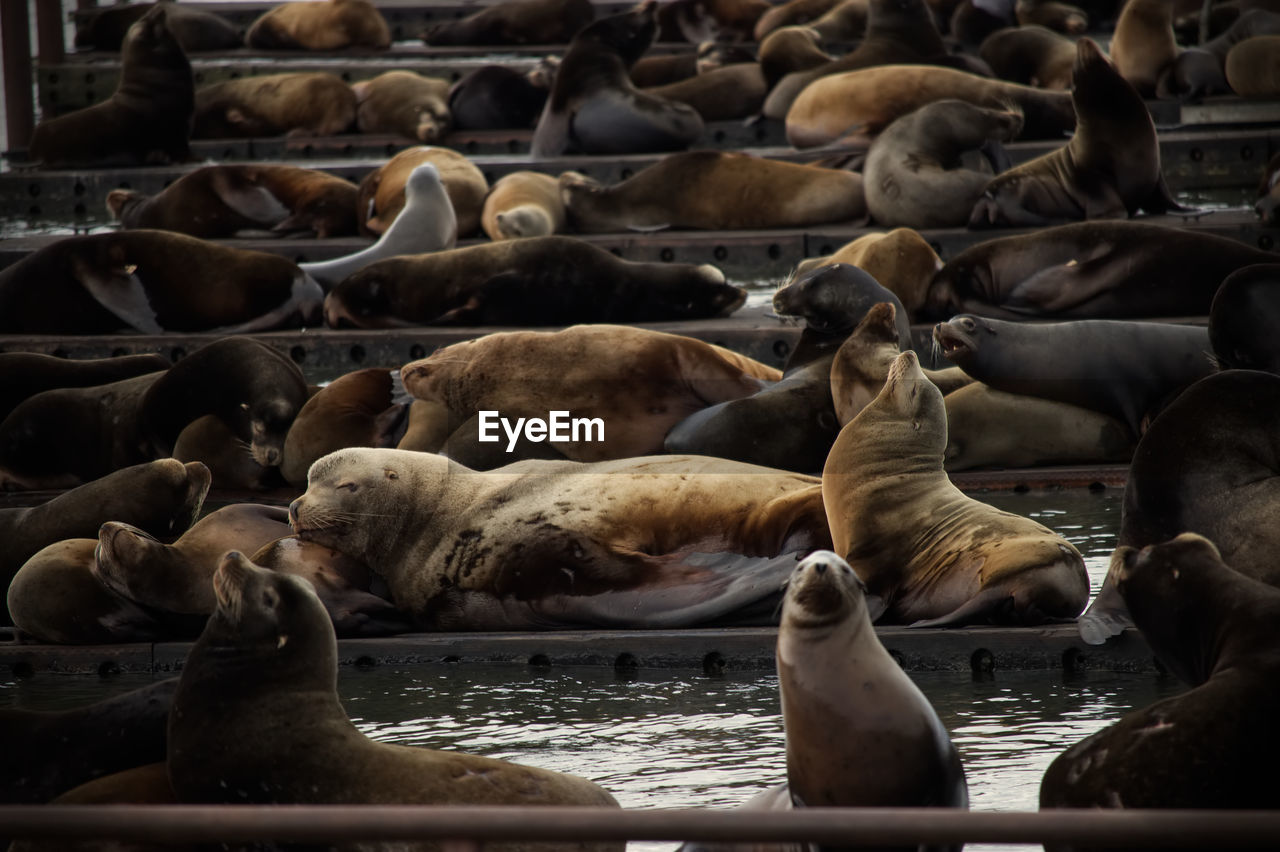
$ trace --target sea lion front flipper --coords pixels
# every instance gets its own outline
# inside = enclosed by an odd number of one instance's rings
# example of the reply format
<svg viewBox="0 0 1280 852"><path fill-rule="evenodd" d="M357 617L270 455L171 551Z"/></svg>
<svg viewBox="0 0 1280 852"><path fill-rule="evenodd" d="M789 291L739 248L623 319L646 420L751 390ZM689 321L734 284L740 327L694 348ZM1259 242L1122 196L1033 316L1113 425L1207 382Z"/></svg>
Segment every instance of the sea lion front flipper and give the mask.
<svg viewBox="0 0 1280 852"><path fill-rule="evenodd" d="M573 114L566 110L554 111L549 98L537 123L532 139L530 153L533 159L538 159L559 156L568 152Z"/></svg>
<svg viewBox="0 0 1280 852"><path fill-rule="evenodd" d="M1125 266L1103 257L1079 263L1075 261L1041 270L1015 286L1004 300L1003 306L1015 312L1048 315L1070 310L1112 291L1124 281L1127 271Z"/></svg>
<svg viewBox="0 0 1280 852"><path fill-rule="evenodd" d="M155 310L151 307L145 286L136 273L136 266L131 264L113 267L105 272L94 269L79 259L73 261L73 270L76 278L95 299L112 313L135 330L147 334L161 334L164 330L158 322Z"/></svg>
<svg viewBox="0 0 1280 852"><path fill-rule="evenodd" d="M580 104L570 123L570 136L584 153L635 153L678 150L686 148L703 134L705 128L700 116L689 106L637 92L608 91L600 93Z"/></svg>
<svg viewBox="0 0 1280 852"><path fill-rule="evenodd" d="M1170 213L1171 212L1191 216L1198 216L1210 214L1214 211L1200 208L1192 208L1182 205L1173 198L1163 174L1161 172L1156 186L1149 197L1138 206L1145 212L1156 214Z"/></svg>
<svg viewBox="0 0 1280 852"><path fill-rule="evenodd" d="M1110 569L1103 584L1094 600L1089 607L1077 620L1079 634L1084 642L1091 645L1103 645L1110 637L1118 635L1126 628L1135 626L1127 607L1117 587L1113 573Z"/></svg>
<svg viewBox="0 0 1280 852"><path fill-rule="evenodd" d="M246 179L238 173L230 173L221 169L214 176L211 182L212 188L225 205L237 213L254 222L267 226L274 226L290 215L290 210L284 205L265 187Z"/></svg>

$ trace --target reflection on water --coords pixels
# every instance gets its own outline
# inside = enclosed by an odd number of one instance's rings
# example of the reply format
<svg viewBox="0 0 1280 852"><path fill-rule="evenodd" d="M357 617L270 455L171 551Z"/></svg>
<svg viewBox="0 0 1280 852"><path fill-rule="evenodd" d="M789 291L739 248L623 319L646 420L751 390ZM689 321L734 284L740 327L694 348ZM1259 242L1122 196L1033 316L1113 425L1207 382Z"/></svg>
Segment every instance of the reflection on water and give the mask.
<svg viewBox="0 0 1280 852"><path fill-rule="evenodd" d="M414 746L460 750L588 776L608 789L627 807L733 807L785 777L784 739L775 677L741 672L711 678L690 672L641 671L636 677L620 678L611 669L439 664L413 667L343 668L338 681L344 705L360 729L375 739ZM1177 682L1150 674L1030 672L999 672L981 679L965 673L938 672L912 674L950 731L965 765L974 810L1035 810L1042 771L1058 753L1132 709L1178 692ZM983 498L1002 509L1031 516L1066 535L1085 554L1095 587L1102 579L1118 526L1121 499L1118 493L1061 492L1048 494L999 495ZM110 679L43 674L26 681L0 683L0 706L49 708L79 705L151 682L149 676L126 675ZM669 849L672 844L637 844L650 850ZM974 845L973 850L1016 848Z"/></svg>

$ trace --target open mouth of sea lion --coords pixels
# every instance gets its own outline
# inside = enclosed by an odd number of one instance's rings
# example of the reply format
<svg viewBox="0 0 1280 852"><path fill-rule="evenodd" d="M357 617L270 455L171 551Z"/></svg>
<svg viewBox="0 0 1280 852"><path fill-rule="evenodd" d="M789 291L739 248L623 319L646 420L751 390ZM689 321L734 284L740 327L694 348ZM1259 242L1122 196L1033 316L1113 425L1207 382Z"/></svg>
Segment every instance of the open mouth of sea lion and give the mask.
<svg viewBox="0 0 1280 852"><path fill-rule="evenodd" d="M953 356L963 353L972 352L975 347L972 339L965 329L955 326L952 322L935 324L932 335L937 351L949 360L954 360Z"/></svg>

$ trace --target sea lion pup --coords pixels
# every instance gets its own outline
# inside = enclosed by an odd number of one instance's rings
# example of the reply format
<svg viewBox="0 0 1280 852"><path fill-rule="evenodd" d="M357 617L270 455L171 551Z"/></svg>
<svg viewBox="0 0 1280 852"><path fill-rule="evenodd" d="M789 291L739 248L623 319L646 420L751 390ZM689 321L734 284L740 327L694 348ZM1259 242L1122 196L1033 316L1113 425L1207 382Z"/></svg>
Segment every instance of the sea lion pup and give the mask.
<svg viewBox="0 0 1280 852"><path fill-rule="evenodd" d="M750 395L782 377L779 371L732 352L692 338L626 326L585 325L554 332L521 331L496 333L441 348L427 358L407 364L401 371L405 387L415 398L447 406L452 437L445 447L452 454L465 437L476 442L479 411L498 410L506 417L543 416L548 409L569 410L575 418L599 419L606 424L603 440L557 443L553 447L560 456L585 462L660 453L665 434L686 416L709 405ZM515 459L499 451L502 464Z"/></svg>
<svg viewBox="0 0 1280 852"><path fill-rule="evenodd" d="M178 536L196 520L211 483L209 470L200 463L183 464L175 459L162 459L125 468L80 486L51 500L33 507L0 509L0 537L6 544L0 555L0 587L7 588L23 563L44 547L67 539L92 537L105 521L118 520L132 524L158 536ZM0 610L0 623L10 623L7 611Z"/></svg>
<svg viewBox="0 0 1280 852"><path fill-rule="evenodd" d="M781 583L799 555L828 541L818 479L768 468L696 456L651 456L585 464L571 461L525 460L482 474L436 454L363 448L343 450L320 459L310 471L308 490L289 507L297 536L353 555L386 580L393 602L428 630L514 630L572 628L669 629L704 625L772 622Z"/></svg>
<svg viewBox="0 0 1280 852"><path fill-rule="evenodd" d="M382 368L368 368L343 375L321 388L303 406L290 427L285 442L281 471L288 482L297 487L305 487L307 470L321 456L348 446L395 447L406 425L407 413L397 399L393 376L399 372Z"/></svg>
<svg viewBox="0 0 1280 852"><path fill-rule="evenodd" d="M1165 405L1198 380L1216 371L1209 353L1209 332L1203 327L1167 323L1090 320L1030 325L962 314L933 328L935 349L974 378L998 390L1059 401L1107 414L1126 423L1135 441Z"/></svg>
<svg viewBox="0 0 1280 852"><path fill-rule="evenodd" d="M34 334L107 334L127 329L147 334L200 331L226 333L261 331L311 319L324 296L317 283L284 256L212 243L174 232L141 229L68 237L40 249L0 272L0 332Z"/></svg>
<svg viewBox="0 0 1280 852"><path fill-rule="evenodd" d="M1261 264L1238 270L1227 277L1215 294L1209 315L1209 334L1215 361L1220 369L1248 369L1280 374L1280 343L1271 332L1280 317L1280 264Z"/></svg>
<svg viewBox="0 0 1280 852"><path fill-rule="evenodd" d="M329 260L300 264L298 268L315 279L324 289L330 289L345 278L376 261L401 255L425 253L453 248L457 238L457 221L453 207L436 164L425 162L414 167L404 184L404 207L373 245L352 254Z"/></svg>
<svg viewBox="0 0 1280 852"><path fill-rule="evenodd" d="M925 63L947 57L947 51L925 0L870 0L867 11L866 35L858 47L846 55L821 66L787 75L771 90L763 109L765 117L781 119L786 116L799 95L807 86L820 78L871 66L907 63Z"/></svg>
<svg viewBox="0 0 1280 852"><path fill-rule="evenodd" d="M394 134L428 143L437 141L451 130L452 121L447 100L452 83L443 79L428 77L407 70L392 70L373 78L350 84L356 100L356 125L359 132L369 134Z"/></svg>
<svg viewBox="0 0 1280 852"><path fill-rule="evenodd" d="M173 231L207 239L234 237L238 231L264 228L279 232L312 230L319 239L356 234L356 187L346 180L318 170L282 165L212 165L185 174L154 197L127 188L111 190L106 196L106 207L125 229L147 228Z"/></svg>
<svg viewBox="0 0 1280 852"><path fill-rule="evenodd" d="M484 174L462 154L447 148L432 146L417 146L402 150L381 167L367 174L360 183L357 204L361 232L368 235L384 234L406 205L406 184L416 168L425 163L433 164L439 172L439 178L451 204L456 222L456 238L466 238L479 229L482 207L490 186Z"/></svg>
<svg viewBox="0 0 1280 852"><path fill-rule="evenodd" d="M1229 370L1198 381L1163 410L1143 436L1135 451L1126 488L1118 542L1120 546L1138 548L1160 543L1182 532L1199 530L1217 543L1224 560L1242 574L1280 587L1280 575L1274 555L1280 541L1274 520L1280 501L1280 442L1270 425L1280 411L1280 376L1252 370ZM1090 609L1079 620L1080 635L1089 644L1101 644L1133 622L1116 587L1118 567L1115 561Z"/></svg>
<svg viewBox="0 0 1280 852"><path fill-rule="evenodd" d="M771 88L781 79L793 71L803 71L830 62L834 58L822 50L818 43L819 35L814 29L800 26L788 26L772 31L759 45L759 63L767 85Z"/></svg>
<svg viewBox="0 0 1280 852"><path fill-rule="evenodd" d="M31 136L27 158L43 167L87 165L100 166L182 162L188 159L194 107L194 85L190 63L166 24L167 4L158 4L130 27L122 48L120 81L114 93L106 101L71 113L39 122Z"/></svg>
<svg viewBox="0 0 1280 852"><path fill-rule="evenodd" d="M594 19L594 9L590 0L505 0L460 19L441 22L428 27L421 35L422 42L436 46L464 45L485 46L566 44L582 28Z"/></svg>
<svg viewBox="0 0 1280 852"><path fill-rule="evenodd" d="M331 290L325 301L325 321L332 327L388 328L421 325L560 325L581 322L654 322L727 316L745 303L746 291L728 283L719 269L710 265L632 262L620 259L603 248L574 237L556 235L486 243L434 253L389 258L374 263L347 277Z"/></svg>
<svg viewBox="0 0 1280 852"><path fill-rule="evenodd" d="M897 228L887 233L873 233L865 234L840 247L833 254L805 259L797 265L793 278L799 277L821 266L842 263L862 269L888 289L899 299L908 323L924 304L929 286L935 274L944 264L927 241L911 228Z"/></svg>
<svg viewBox="0 0 1280 852"><path fill-rule="evenodd" d="M482 229L494 241L524 237L552 235L566 230L566 209L561 197L560 182L553 176L531 171L517 171L504 176L492 186L482 209Z"/></svg>
<svg viewBox="0 0 1280 852"><path fill-rule="evenodd" d="M768 91L768 86L760 66L753 62L735 64L707 71L677 82L643 89L646 94L691 106L695 109L704 122L743 119L757 115Z"/></svg>
<svg viewBox="0 0 1280 852"><path fill-rule="evenodd" d="M984 39L979 50L982 59L989 64L998 77L1011 82L1040 88L1065 91L1070 89L1076 54L1075 42L1040 25L1000 29Z"/></svg>
<svg viewBox="0 0 1280 852"><path fill-rule="evenodd" d="M871 144L863 170L867 207L876 223L887 227L938 228L963 226L991 178L991 172L968 168L961 157L968 152L981 150L985 156L995 143L1012 141L1022 129L1022 116L1017 111L984 109L958 99L939 100L892 122Z"/></svg>
<svg viewBox="0 0 1280 852"><path fill-rule="evenodd" d="M786 745L787 784L793 800L807 807L968 807L967 784L959 756L944 726L926 698L880 642L872 626L868 588L844 559L823 549L805 558L790 575L782 607L776 653ZM875 701L864 700L867 693L876 695Z"/></svg>
<svg viewBox="0 0 1280 852"><path fill-rule="evenodd" d="M168 733L170 780L179 801L198 803L315 804L320 803L574 805L617 806L612 796L595 784L575 776L465 754L379 743L366 737L349 720L336 695L337 649L331 620L308 582L256 567L238 551L225 555L213 581L218 606L187 658L174 701ZM622 850L622 844L552 844L553 849ZM438 843L399 844L406 850L435 850ZM503 851L540 848L531 843L499 844Z"/></svg>
<svg viewBox="0 0 1280 852"><path fill-rule="evenodd" d="M185 53L236 49L242 46L243 41L239 31L226 18L214 13L162 0L158 3L139 3L95 8L91 10L89 20L79 19L73 43L76 48L103 51L119 51L130 26L149 11L155 5L165 5L166 24Z"/></svg>
<svg viewBox="0 0 1280 852"><path fill-rule="evenodd" d="M318 72L293 72L246 77L203 86L195 92L195 111L192 138L207 139L276 136L326 136L344 133L354 125L357 111L356 96L348 84L334 73Z"/></svg>
<svg viewBox="0 0 1280 852"><path fill-rule="evenodd" d="M0 353L0 421L22 401L44 390L66 387L84 387L112 382L166 369L171 365L170 359L158 354L143 354L94 359L72 359L38 353L18 352Z"/></svg>
<svg viewBox="0 0 1280 852"><path fill-rule="evenodd" d="M0 747L7 757L0 769L0 799L9 804L41 804L77 786L106 775L165 759L167 717L177 685L177 678L169 678L90 704L60 711L36 711L13 707L0 708Z"/></svg>
<svg viewBox="0 0 1280 852"><path fill-rule="evenodd" d="M1280 62L1277 58L1280 53L1280 35L1264 35L1247 39L1231 49L1227 56L1225 71L1231 89L1243 98L1263 98L1280 96Z"/></svg>
<svg viewBox="0 0 1280 852"><path fill-rule="evenodd" d="M1131 318L1207 316L1214 293L1226 276L1243 266L1275 262L1276 256L1236 240L1139 222L1080 222L982 242L956 254L934 277L921 316L943 320L961 312L1014 320L1032 318Z"/></svg>
<svg viewBox="0 0 1280 852"><path fill-rule="evenodd" d="M1240 574L1226 563L1209 539L1186 532L1170 541L1142 549L1118 548L1112 565L1118 564L1119 587L1144 637L1159 661L1192 687L1189 691L1126 714L1119 721L1067 749L1047 768L1040 787L1040 808L1106 808L1275 809L1280 803L1276 786L1256 783L1255 767L1272 765L1280 756L1280 742L1269 722L1280 709L1276 680L1280 672L1280 655L1273 628L1280 616L1280 591Z"/></svg>
<svg viewBox="0 0 1280 852"><path fill-rule="evenodd" d="M861 220L866 216L862 176L852 172L778 161L737 152L697 151L669 155L617 185L608 188L575 171L560 175L561 194L570 219L579 232L612 232L669 227L717 230L782 228Z"/></svg>
<svg viewBox="0 0 1280 852"><path fill-rule="evenodd" d="M251 25L245 37L245 42L250 48L325 51L353 47L387 49L391 43L390 29L375 5L367 0L327 0L327 2L296 2L284 3L266 12Z"/></svg>
<svg viewBox="0 0 1280 852"><path fill-rule="evenodd" d="M1038 226L1083 219L1128 217L1140 209L1152 213L1195 212L1174 201L1161 171L1159 145L1151 116L1138 92L1120 75L1091 39L1079 40L1071 96L1077 116L1077 132L1063 148L1017 166L993 178L972 211L969 226Z"/></svg>
<svg viewBox="0 0 1280 852"><path fill-rule="evenodd" d="M1089 26L1089 16L1084 10L1076 6L1054 0L1018 0L1014 8L1016 21L1021 26L1041 25L1053 31L1073 35L1080 35L1086 32Z"/></svg>
<svg viewBox="0 0 1280 852"><path fill-rule="evenodd" d="M459 79L449 91L448 102L455 130L478 130L520 128L532 128L543 110L559 60L554 57L544 57L538 65L524 73L501 65L485 65Z"/></svg>
<svg viewBox="0 0 1280 852"><path fill-rule="evenodd" d="M684 149L704 134L703 121L692 107L652 96L636 89L627 72L649 47L657 30L655 0L646 0L632 11L600 19L584 27L574 38L562 60L534 133L530 155L536 159L558 156L567 153L630 153Z"/></svg>
<svg viewBox="0 0 1280 852"><path fill-rule="evenodd" d="M1088 580L1080 553L1064 539L1030 519L1007 513L966 497L950 481L942 468L948 433L942 392L923 375L914 352L906 351L897 357L878 396L841 430L823 470L823 496L836 552L843 552L874 598L867 607L877 618L923 626L960 626L973 623L1036 624L1078 616L1088 599Z"/></svg>
<svg viewBox="0 0 1280 852"><path fill-rule="evenodd" d="M942 98L957 98L988 109L1022 111L1024 121L1021 139L1059 139L1076 124L1070 95L986 78L971 73L948 68L918 65L897 65L853 71L820 79L804 90L785 117L788 142L797 147L816 147L840 140L867 143L897 118Z"/></svg>

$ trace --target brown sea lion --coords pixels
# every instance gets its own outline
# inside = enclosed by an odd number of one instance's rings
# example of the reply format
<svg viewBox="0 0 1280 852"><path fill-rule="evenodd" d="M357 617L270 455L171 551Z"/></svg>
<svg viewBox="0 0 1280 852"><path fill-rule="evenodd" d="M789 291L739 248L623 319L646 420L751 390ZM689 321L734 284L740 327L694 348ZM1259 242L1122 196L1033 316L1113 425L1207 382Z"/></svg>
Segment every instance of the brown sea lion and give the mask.
<svg viewBox="0 0 1280 852"><path fill-rule="evenodd" d="M272 136L326 136L344 133L355 124L357 109L356 96L348 84L334 73L318 72L289 72L228 80L201 87L195 94L195 111L192 137L202 139Z"/></svg>
<svg viewBox="0 0 1280 852"><path fill-rule="evenodd" d="M107 334L127 329L148 334L205 331L232 333L265 330L312 319L324 295L319 285L288 259L278 255L217 244L175 232L143 229L68 237L40 249L0 272L0 332L14 334Z"/></svg>
<svg viewBox="0 0 1280 852"><path fill-rule="evenodd" d="M545 629L561 627L673 628L715 623L772 621L780 583L800 555L828 541L817 478L699 456L652 456L586 464L569 461L526 460L481 474L438 455L391 450L347 449L322 458L311 468L307 492L289 506L298 537L332 547L363 561L386 580L393 602L430 630Z"/></svg>
<svg viewBox="0 0 1280 852"><path fill-rule="evenodd" d="M962 159L966 153L989 149L993 143L1012 141L1022 129L1022 115L1016 111L985 109L959 99L938 100L898 119L882 131L871 144L863 170L868 211L877 224L887 227L938 228L963 226L991 178L991 170L972 169Z"/></svg>
<svg viewBox="0 0 1280 852"><path fill-rule="evenodd" d="M778 370L692 338L626 326L587 325L551 332L499 332L441 348L427 358L407 364L402 370L405 387L415 398L447 405L453 431L466 431L473 440L477 434L477 414L483 410L500 410L505 417L542 416L550 409L569 410L575 418L600 419L607 425L603 442L558 443L555 449L565 457L584 462L659 453L666 433L689 414L715 403L748 396L782 377Z"/></svg>
<svg viewBox="0 0 1280 852"><path fill-rule="evenodd" d="M771 88L781 79L791 72L807 70L828 63L834 58L819 48L817 32L811 28L799 26L788 26L773 31L761 41L759 52L759 63L767 85Z"/></svg>
<svg viewBox="0 0 1280 852"><path fill-rule="evenodd" d="M281 4L266 12L252 23L244 40L249 47L269 49L328 51L351 47L388 48L392 42L389 27L375 5L367 0L324 0L320 2L293 2Z"/></svg>
<svg viewBox="0 0 1280 852"><path fill-rule="evenodd" d="M120 51L130 26L148 12L155 5L164 5L167 26L185 53L236 49L244 44L241 34L233 24L221 15L166 0L157 3L136 3L92 8L87 18L78 18L74 40L75 48L102 51Z"/></svg>
<svg viewBox="0 0 1280 852"><path fill-rule="evenodd" d="M544 45L568 43L579 30L595 18L594 9L590 0L503 0L460 19L446 21L429 26L420 37L429 45L443 46L458 45L491 46L537 44Z"/></svg>
<svg viewBox="0 0 1280 852"><path fill-rule="evenodd" d="M980 0L963 0L953 8L948 24L950 35L965 48L978 48L984 39L1000 29L1016 24L1012 0L995 0L991 3Z"/></svg>
<svg viewBox="0 0 1280 852"><path fill-rule="evenodd" d="M206 415L196 419L182 429L173 445L172 454L175 459L186 462L200 462L209 469L214 488L221 490L269 490L285 486L279 468L262 464L252 455L250 443L236 435L228 424L215 415Z"/></svg>
<svg viewBox="0 0 1280 852"><path fill-rule="evenodd" d="M1161 169L1159 145L1151 116L1138 92L1124 79L1091 39L1079 40L1071 95L1078 121L1076 133L1064 147L1003 172L992 179L974 207L968 226L1038 226L1084 219L1128 217L1140 209L1151 213L1194 212L1174 201Z"/></svg>
<svg viewBox="0 0 1280 852"><path fill-rule="evenodd" d="M1088 599L1088 581L1081 555L1064 539L1031 519L1003 512L965 496L950 482L943 468L947 431L943 394L923 375L914 352L906 351L897 357L880 394L840 431L823 472L823 495L836 553L842 553L870 590L869 610L882 620L906 622L921 626L959 626L972 623L1035 624L1077 616Z"/></svg>
<svg viewBox="0 0 1280 852"><path fill-rule="evenodd" d="M791 26L802 26L824 15L838 4L840 0L787 0L766 11L761 15L753 29L755 41L763 43L769 35L779 29Z"/></svg>
<svg viewBox="0 0 1280 852"><path fill-rule="evenodd" d="M454 211L458 239L470 236L479 228L483 203L490 187L482 172L463 155L451 149L432 146L417 146L400 151L381 167L365 176L360 183L357 203L361 232L372 235L384 234L405 206L405 185L416 168L426 162L435 165Z"/></svg>
<svg viewBox="0 0 1280 852"><path fill-rule="evenodd" d="M772 160L738 152L700 151L669 155L615 186L605 187L574 171L561 174L560 186L568 216L579 232L609 232L666 227L719 230L783 228L859 220L866 216L862 176L852 172Z"/></svg>
<svg viewBox="0 0 1280 852"><path fill-rule="evenodd" d="M849 42L858 40L864 36L868 18L869 0L842 0L824 14L810 21L805 25L816 31L824 42Z"/></svg>
<svg viewBox="0 0 1280 852"><path fill-rule="evenodd" d="M323 387L306 402L291 425L285 441L281 471L288 482L297 487L305 486L307 471L315 460L335 450L351 446L393 447L399 437L398 432L407 414L393 398L393 371L383 368L368 368L343 375Z"/></svg>
<svg viewBox="0 0 1280 852"><path fill-rule="evenodd" d="M437 141L452 128L452 120L448 104L448 95L452 84L447 80L423 76L412 71L392 70L373 78L350 84L356 101L356 127L363 134L394 134L428 143Z"/></svg>
<svg viewBox="0 0 1280 852"><path fill-rule="evenodd" d="M643 89L646 94L690 106L695 109L704 122L743 119L758 114L769 88L759 65L753 62L734 64L700 73L690 78L666 85Z"/></svg>
<svg viewBox="0 0 1280 852"><path fill-rule="evenodd" d="M545 236L564 232L567 228L565 206L561 198L560 182L554 176L532 171L517 171L504 176L494 183L484 202L481 223L484 231L493 241L534 236Z"/></svg>
<svg viewBox="0 0 1280 852"><path fill-rule="evenodd" d="M833 254L805 259L797 265L793 279L810 272L820 266L842 263L862 269L899 299L908 322L925 303L929 287L936 273L943 265L933 248L920 234L909 228L898 228L886 233L871 233L861 236L837 249Z"/></svg>
<svg viewBox="0 0 1280 852"><path fill-rule="evenodd" d="M44 167L84 165L98 166L182 162L188 159L194 107L194 85L190 63L166 24L167 4L157 4L130 27L122 48L120 81L115 91L105 102L37 123L28 147L28 159Z"/></svg>
<svg viewBox="0 0 1280 852"><path fill-rule="evenodd" d="M1246 39L1231 49L1227 56L1225 70L1228 82L1237 95L1249 98L1273 98L1280 95L1280 35L1263 35Z"/></svg>
<svg viewBox="0 0 1280 852"><path fill-rule="evenodd" d="M1166 68L1174 62L1180 51L1173 29L1175 5L1171 0L1127 0L1117 20L1110 48L1111 59L1117 71L1144 97L1154 97L1157 82Z"/></svg>
<svg viewBox="0 0 1280 852"><path fill-rule="evenodd" d="M1011 105L1022 111L1024 121L1021 139L1060 138L1076 124L1070 95L985 78L963 71L932 66L901 65L878 68L868 68L819 79L801 93L786 116L787 139L795 147L812 147L840 140L868 142L892 121L928 103L945 98L958 98L988 109L1011 109Z"/></svg>
<svg viewBox="0 0 1280 852"><path fill-rule="evenodd" d="M627 71L651 45L657 28L657 5L655 0L647 0L629 12L602 18L583 28L573 39L556 74L549 97L538 120L531 146L531 157L539 159L570 153L627 153L684 149L704 134L703 121L692 107L646 94L633 85Z"/></svg>
<svg viewBox="0 0 1280 852"><path fill-rule="evenodd" d="M19 352L0 353L0 421L21 401L45 390L66 387L83 387L108 383L166 369L171 365L170 359L158 354L142 354L94 359L73 359L37 353Z"/></svg>
<svg viewBox="0 0 1280 852"><path fill-rule="evenodd" d="M208 165L187 173L153 197L134 190L114 189L106 197L107 210L127 229L147 228L173 231L208 239L233 237L240 230L264 228L277 231L313 230L319 239L356 234L356 187L348 181L318 170L282 165Z"/></svg>
<svg viewBox="0 0 1280 852"><path fill-rule="evenodd" d="M754 62L756 57L753 50L741 44L710 40L699 43L696 51L645 55L632 66L628 72L631 80L637 87L644 88L670 84L729 65Z"/></svg>
<svg viewBox="0 0 1280 852"><path fill-rule="evenodd" d="M1040 25L1053 31L1073 35L1080 35L1087 31L1090 22L1088 14L1080 7L1055 0L1017 0L1014 8L1016 21L1021 26Z"/></svg>
<svg viewBox="0 0 1280 852"><path fill-rule="evenodd" d="M1077 48L1072 40L1041 26L1032 25L998 30L983 40L979 51L982 59L987 62L999 77L1010 82L1053 90L1070 90Z"/></svg>
<svg viewBox="0 0 1280 852"><path fill-rule="evenodd" d="M658 28L657 41L687 41L697 44L708 40L727 41L751 41L755 26L763 13L770 9L770 3L765 0L673 0L658 6Z"/></svg>
<svg viewBox="0 0 1280 852"><path fill-rule="evenodd" d="M629 262L579 238L555 235L487 243L432 253L382 259L354 273L333 288L325 300L325 319L331 327L387 328L420 325L560 325L577 322L649 322L726 316L745 303L746 291L727 283L722 272L712 265Z"/></svg>

